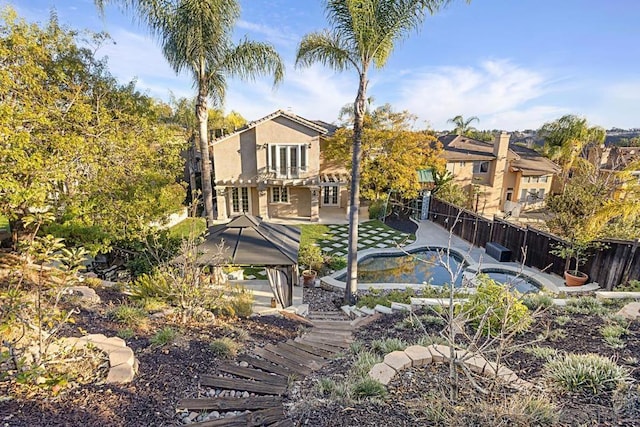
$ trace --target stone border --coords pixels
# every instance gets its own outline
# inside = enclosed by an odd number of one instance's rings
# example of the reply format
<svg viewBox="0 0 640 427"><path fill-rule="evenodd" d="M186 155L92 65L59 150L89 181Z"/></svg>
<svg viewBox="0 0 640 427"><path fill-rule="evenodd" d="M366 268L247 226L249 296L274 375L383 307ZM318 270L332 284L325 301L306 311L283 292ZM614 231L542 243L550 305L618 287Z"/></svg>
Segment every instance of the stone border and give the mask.
<svg viewBox="0 0 640 427"><path fill-rule="evenodd" d="M122 384L131 382L138 370L138 362L131 348L127 347L125 341L118 337L112 337L108 338L102 334L92 334L81 337L61 338L60 344L72 347L85 346L91 344L108 355L110 368L106 380L107 384L116 383Z"/></svg>
<svg viewBox="0 0 640 427"><path fill-rule="evenodd" d="M465 351L454 350L448 346L433 344L426 347L417 345L410 346L403 351L394 351L385 355L384 361L373 366L369 372L369 376L386 386L397 373L406 368L423 366L433 363L439 363L450 362L453 350L454 357L462 363L473 372L491 378L498 378L505 382L507 386L517 390L527 390L533 387L532 383L521 379L511 370L505 366L498 367L494 362L487 361L483 356Z"/></svg>

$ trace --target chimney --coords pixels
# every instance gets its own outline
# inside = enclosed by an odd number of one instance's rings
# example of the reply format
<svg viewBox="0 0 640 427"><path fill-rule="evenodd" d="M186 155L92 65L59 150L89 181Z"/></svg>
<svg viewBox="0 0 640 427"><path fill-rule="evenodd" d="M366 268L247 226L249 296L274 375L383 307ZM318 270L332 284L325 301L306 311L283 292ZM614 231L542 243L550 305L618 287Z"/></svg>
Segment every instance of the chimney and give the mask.
<svg viewBox="0 0 640 427"><path fill-rule="evenodd" d="M506 132L502 131L496 137L494 143L493 150L493 154L497 157L498 161L506 158L509 146L510 134Z"/></svg>

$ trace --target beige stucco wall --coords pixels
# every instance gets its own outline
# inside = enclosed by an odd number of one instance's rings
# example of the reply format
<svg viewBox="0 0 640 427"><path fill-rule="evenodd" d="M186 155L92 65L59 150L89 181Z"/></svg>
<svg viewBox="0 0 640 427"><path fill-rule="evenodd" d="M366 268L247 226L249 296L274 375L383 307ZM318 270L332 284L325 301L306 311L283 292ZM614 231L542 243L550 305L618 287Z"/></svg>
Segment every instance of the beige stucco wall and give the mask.
<svg viewBox="0 0 640 427"><path fill-rule="evenodd" d="M268 208L269 210L269 216L273 218L302 217L311 217L311 192L309 188L305 187L289 187L289 203L271 203L271 198L270 189L268 194L269 200Z"/></svg>
<svg viewBox="0 0 640 427"><path fill-rule="evenodd" d="M317 175L319 171L320 141L319 132L312 130L285 117L278 117L260 124L255 128L256 132L256 137L260 144L311 144L311 148L307 150L307 170L306 174L302 174L301 178L309 177ZM257 168L261 170L265 169L267 165L267 148L259 149L257 161Z"/></svg>

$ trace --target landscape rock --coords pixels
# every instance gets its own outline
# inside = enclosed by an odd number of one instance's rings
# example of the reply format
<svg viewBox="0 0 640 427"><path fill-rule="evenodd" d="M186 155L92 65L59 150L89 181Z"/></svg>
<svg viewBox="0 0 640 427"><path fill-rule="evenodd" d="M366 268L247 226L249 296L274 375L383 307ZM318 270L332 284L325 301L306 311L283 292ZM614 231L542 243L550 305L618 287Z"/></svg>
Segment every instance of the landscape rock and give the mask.
<svg viewBox="0 0 640 427"><path fill-rule="evenodd" d="M379 363L374 365L369 372L369 376L373 379L378 381L384 385L387 385L391 380L395 376L396 372L395 370L385 363Z"/></svg>
<svg viewBox="0 0 640 427"><path fill-rule="evenodd" d="M418 367L426 365L431 363L432 359L432 355L430 351L426 347L417 345L412 346L408 347L403 352L411 359L413 367Z"/></svg>
<svg viewBox="0 0 640 427"><path fill-rule="evenodd" d="M412 359L403 351L394 351L384 356L384 363L391 367L397 372L408 367L412 366Z"/></svg>

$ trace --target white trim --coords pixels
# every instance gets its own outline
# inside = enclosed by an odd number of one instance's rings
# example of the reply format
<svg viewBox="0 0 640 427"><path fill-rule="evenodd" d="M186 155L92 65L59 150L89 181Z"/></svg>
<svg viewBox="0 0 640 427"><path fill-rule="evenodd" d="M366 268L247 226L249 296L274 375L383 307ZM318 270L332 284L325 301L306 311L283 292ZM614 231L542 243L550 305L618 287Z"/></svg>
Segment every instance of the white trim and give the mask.
<svg viewBox="0 0 640 427"><path fill-rule="evenodd" d="M321 202L321 206L325 206L340 207L340 188L337 184L329 186L327 185L321 187L321 196L320 198ZM325 193L329 191L329 189L334 189L336 202L334 204L331 200L329 203L325 203ZM327 193L330 199L332 195Z"/></svg>
<svg viewBox="0 0 640 427"><path fill-rule="evenodd" d="M267 145L267 166L269 171L275 173L276 178L284 178L286 179L299 178L302 173L308 171L309 165L309 150L308 143L276 143ZM284 168L284 174L282 170L283 165L281 163L282 159L281 152L284 148L285 163ZM301 164L304 157L304 165ZM304 156L302 154L304 151Z"/></svg>
<svg viewBox="0 0 640 427"><path fill-rule="evenodd" d="M248 209L245 213L252 214L252 196L251 187L230 187L229 192L229 201L228 199L229 206L229 210L232 216L233 215L241 214L246 211L242 210L243 200L242 193L242 189L247 189L247 194L246 198ZM238 202L240 210L236 211L234 208L233 199L233 194L234 190L238 192Z"/></svg>
<svg viewBox="0 0 640 427"><path fill-rule="evenodd" d="M273 187L270 187L270 203L273 204L290 204L291 202L290 194L288 186L277 186ZM279 190L279 195L278 199L280 200L275 200L275 196L274 198L275 192L274 193L275 188ZM282 201L282 194L286 194L286 201Z"/></svg>

